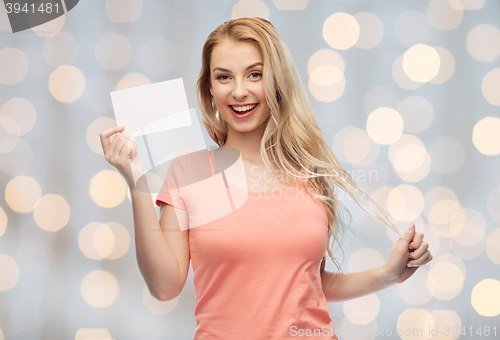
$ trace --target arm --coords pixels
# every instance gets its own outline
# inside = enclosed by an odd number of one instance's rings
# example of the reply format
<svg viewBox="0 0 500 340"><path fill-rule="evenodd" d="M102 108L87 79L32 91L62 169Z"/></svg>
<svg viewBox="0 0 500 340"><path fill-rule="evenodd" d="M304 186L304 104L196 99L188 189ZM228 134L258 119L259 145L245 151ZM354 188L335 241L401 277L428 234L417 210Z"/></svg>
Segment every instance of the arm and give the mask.
<svg viewBox="0 0 500 340"><path fill-rule="evenodd" d="M185 283L189 266L189 258L187 230L181 231L173 207L163 204L159 222L157 218L156 212L151 200L151 194L140 190L132 184L131 189L137 262L141 273L152 296L161 301L171 300L180 294Z"/></svg>
<svg viewBox="0 0 500 340"><path fill-rule="evenodd" d="M389 287L395 283L389 280L384 267L377 267L360 272L350 273L335 273L327 271L321 272L322 288L328 303L333 302L339 302L364 296Z"/></svg>
<svg viewBox="0 0 500 340"><path fill-rule="evenodd" d="M389 258L385 264L379 267L366 270L361 272L349 273L334 273L326 271L321 272L322 289L328 302L339 302L364 296L392 286L394 284L403 282L407 279L417 270L419 266L424 265L432 260L432 256L428 250L428 243L423 242L423 233L415 233L415 226L413 223L401 238L400 237L392 248ZM415 249L411 253L409 249Z"/></svg>

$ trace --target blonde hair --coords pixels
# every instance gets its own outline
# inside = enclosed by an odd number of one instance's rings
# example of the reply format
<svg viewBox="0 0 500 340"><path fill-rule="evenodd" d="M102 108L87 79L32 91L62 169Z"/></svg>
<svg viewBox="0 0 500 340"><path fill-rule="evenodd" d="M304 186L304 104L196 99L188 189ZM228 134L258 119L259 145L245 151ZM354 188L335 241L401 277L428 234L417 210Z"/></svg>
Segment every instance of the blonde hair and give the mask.
<svg viewBox="0 0 500 340"><path fill-rule="evenodd" d="M399 234L391 219L390 215L355 184L350 175L344 171L332 153L317 122L311 105L290 52L284 40L269 21L256 17L229 20L217 27L207 38L202 51L202 66L197 82L197 99L203 124L212 139L220 146L225 145L228 129L227 123L218 112L209 90L211 77L210 66L211 55L215 46L226 40L251 43L258 48L263 59L263 70L262 75L266 99L271 112L261 141L260 152L266 166L278 178L277 174L285 172L292 176L301 178L308 192L311 196L321 200L327 211L329 232L327 252L339 271L343 271L332 253L336 242L342 251L341 238L353 220L351 215L336 193L338 187L349 194L361 208L380 222L390 227ZM378 214L371 212L355 194L359 194L377 207ZM341 217L344 210L349 216L349 223L345 223ZM325 256L320 267L323 272L325 262ZM294 164L301 167L300 173L295 169Z"/></svg>

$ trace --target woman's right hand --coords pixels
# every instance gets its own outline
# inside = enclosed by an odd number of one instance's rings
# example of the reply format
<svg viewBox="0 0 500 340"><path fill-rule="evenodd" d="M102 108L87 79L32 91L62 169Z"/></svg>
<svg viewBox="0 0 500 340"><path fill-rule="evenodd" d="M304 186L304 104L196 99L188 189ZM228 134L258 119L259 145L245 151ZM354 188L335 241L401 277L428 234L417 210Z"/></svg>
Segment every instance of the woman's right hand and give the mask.
<svg viewBox="0 0 500 340"><path fill-rule="evenodd" d="M116 168L126 181L129 186L130 187L135 184L140 177L144 174L142 164L138 155L138 146L134 138L129 135L120 132L125 128L123 127L115 126L115 127L105 130L100 133L101 142L106 161ZM114 141L110 141L111 135L117 134L113 140Z"/></svg>

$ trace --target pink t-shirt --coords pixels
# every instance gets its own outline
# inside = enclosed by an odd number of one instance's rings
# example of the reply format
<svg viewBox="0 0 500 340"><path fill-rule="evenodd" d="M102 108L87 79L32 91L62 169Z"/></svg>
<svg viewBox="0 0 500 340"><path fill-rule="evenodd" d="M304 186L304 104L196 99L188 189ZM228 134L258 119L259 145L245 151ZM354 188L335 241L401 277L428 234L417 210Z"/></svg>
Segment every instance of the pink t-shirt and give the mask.
<svg viewBox="0 0 500 340"><path fill-rule="evenodd" d="M328 311L327 302L321 286L320 265L327 246L328 228L327 213L320 200L312 198L298 180L291 186L264 192L248 191L236 186L224 179L221 173L214 173L213 151L204 150L188 154L191 158L175 159L169 169L166 182L156 201L159 207L161 201L187 211L189 226L189 245L196 298L195 318L196 324L194 340L245 339L273 340L302 338L338 340ZM207 178L192 172L205 166L212 170ZM187 181L187 177L199 179L196 183ZM207 211L211 213L211 217L203 219L199 216L207 216ZM218 197L212 196L218 189ZM212 211L220 207L216 214Z"/></svg>

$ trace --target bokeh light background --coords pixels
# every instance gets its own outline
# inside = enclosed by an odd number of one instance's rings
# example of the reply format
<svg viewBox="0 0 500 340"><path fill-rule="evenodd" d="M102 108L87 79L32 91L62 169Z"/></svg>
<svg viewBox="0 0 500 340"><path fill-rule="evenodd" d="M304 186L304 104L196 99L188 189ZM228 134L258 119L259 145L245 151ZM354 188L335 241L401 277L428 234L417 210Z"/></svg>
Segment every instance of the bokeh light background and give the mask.
<svg viewBox="0 0 500 340"><path fill-rule="evenodd" d="M163 303L151 297L136 263L130 193L121 175L104 160L98 133L115 125L110 96L110 91L183 77L190 107L196 107L195 84L200 67L202 46L208 34L227 19L244 16L260 16L270 20L286 40L310 97L319 124L337 158L355 181L394 216L401 233L414 221L435 258L404 283L355 300L328 304L335 328L342 339L374 339L376 335L348 333L350 328L362 326L365 330L440 329L440 335L431 339L457 339L465 336L444 336L444 327L482 329L483 334L466 338L486 338L485 326L490 326L489 338L500 339L500 2L496 0L437 0L405 1L331 0L181 0L169 1L115 0L99 1L85 0L65 16L28 31L0 36L0 340L91 339L193 339L195 298L191 271L181 296ZM363 212L351 199L344 199L352 214L356 238L346 240L344 271L360 271L384 264L398 235ZM422 336L391 336L404 339L430 339L425 331ZM5 30L6 16L1 16L0 30ZM327 262L326 270L335 271L333 263Z"/></svg>

